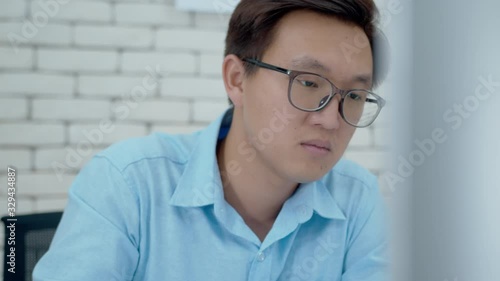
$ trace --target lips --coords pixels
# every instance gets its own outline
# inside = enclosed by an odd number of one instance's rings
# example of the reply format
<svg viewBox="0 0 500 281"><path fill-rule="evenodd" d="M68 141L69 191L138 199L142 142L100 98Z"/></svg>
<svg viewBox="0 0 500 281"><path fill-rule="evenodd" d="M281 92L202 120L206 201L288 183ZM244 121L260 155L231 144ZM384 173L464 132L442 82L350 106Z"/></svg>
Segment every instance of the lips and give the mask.
<svg viewBox="0 0 500 281"><path fill-rule="evenodd" d="M331 146L330 142L326 141L316 140L309 140L311 141L302 142L301 145L309 146L329 151L331 150Z"/></svg>

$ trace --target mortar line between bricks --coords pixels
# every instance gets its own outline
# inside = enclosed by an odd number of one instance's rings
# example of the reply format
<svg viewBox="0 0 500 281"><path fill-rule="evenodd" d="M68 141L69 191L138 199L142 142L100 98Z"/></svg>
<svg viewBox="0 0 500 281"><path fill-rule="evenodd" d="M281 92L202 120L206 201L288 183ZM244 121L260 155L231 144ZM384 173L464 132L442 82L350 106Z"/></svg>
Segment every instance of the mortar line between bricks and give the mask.
<svg viewBox="0 0 500 281"><path fill-rule="evenodd" d="M147 122L146 124L145 122L146 132L147 132L146 135L148 135L152 133L152 129L153 125L151 122Z"/></svg>
<svg viewBox="0 0 500 281"><path fill-rule="evenodd" d="M195 73L194 73L196 77L201 77L201 52L197 51L196 50L193 54L195 58Z"/></svg>
<svg viewBox="0 0 500 281"><path fill-rule="evenodd" d="M111 26L117 26L117 17L116 8L117 4L116 1L110 1L110 20Z"/></svg>
<svg viewBox="0 0 500 281"><path fill-rule="evenodd" d="M71 125L69 121L65 121L63 122L64 126L64 136L63 147L69 146L70 144L70 125Z"/></svg>
<svg viewBox="0 0 500 281"><path fill-rule="evenodd" d="M30 150L30 170L34 172L36 171L36 167L35 163L36 159L35 153L36 155L36 148L34 147L30 147L29 152Z"/></svg>
<svg viewBox="0 0 500 281"><path fill-rule="evenodd" d="M119 48L117 51L117 57L115 73L118 74L123 74L122 67L121 67L123 64L124 51L123 48Z"/></svg>
<svg viewBox="0 0 500 281"><path fill-rule="evenodd" d="M26 117L27 121L32 121L33 119L33 103L34 98L32 97L27 97L27 115Z"/></svg>
<svg viewBox="0 0 500 281"><path fill-rule="evenodd" d="M193 124L194 122L194 101L193 99L189 99L189 113L188 124Z"/></svg>
<svg viewBox="0 0 500 281"><path fill-rule="evenodd" d="M36 46L30 46L30 48L32 51L32 56L31 69L34 73L37 69L38 51L38 47Z"/></svg>
<svg viewBox="0 0 500 281"><path fill-rule="evenodd" d="M195 27L196 29L196 25L195 12L188 12L189 16L189 19L190 21L188 26L194 29Z"/></svg>
<svg viewBox="0 0 500 281"><path fill-rule="evenodd" d="M373 127L369 127L368 130L369 128L370 142L370 147L374 147L375 145L375 130L374 132Z"/></svg>
<svg viewBox="0 0 500 281"><path fill-rule="evenodd" d="M155 47L156 47L157 39L157 35L159 28L158 26L152 26L151 29L152 37L151 41L151 45L149 49L150 51L155 52L156 52Z"/></svg>
<svg viewBox="0 0 500 281"><path fill-rule="evenodd" d="M70 39L69 46L73 47L71 48L76 48L76 22L70 22L69 26L70 30Z"/></svg>
<svg viewBox="0 0 500 281"><path fill-rule="evenodd" d="M31 1L26 1L25 18L28 19L31 13L31 8L33 1L29 0Z"/></svg>
<svg viewBox="0 0 500 281"><path fill-rule="evenodd" d="M37 72L39 68L38 64L39 52L39 47L35 45L36 46L32 46L33 48L33 55L32 70L33 72Z"/></svg>
<svg viewBox="0 0 500 281"><path fill-rule="evenodd" d="M80 97L80 94L78 90L79 88L79 79L80 75L79 73L75 73L72 76L73 81L74 79L73 93L72 97L73 96L76 98Z"/></svg>

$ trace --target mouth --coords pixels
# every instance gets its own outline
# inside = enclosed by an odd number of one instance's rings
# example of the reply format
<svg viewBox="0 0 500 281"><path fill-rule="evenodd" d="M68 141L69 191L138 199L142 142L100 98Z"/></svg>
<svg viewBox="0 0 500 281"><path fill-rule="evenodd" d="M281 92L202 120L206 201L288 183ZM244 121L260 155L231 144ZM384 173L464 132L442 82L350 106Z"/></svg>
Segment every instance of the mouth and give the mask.
<svg viewBox="0 0 500 281"><path fill-rule="evenodd" d="M302 142L301 145L303 147L312 154L322 156L331 152L331 146L329 142L317 140L311 140L313 141Z"/></svg>

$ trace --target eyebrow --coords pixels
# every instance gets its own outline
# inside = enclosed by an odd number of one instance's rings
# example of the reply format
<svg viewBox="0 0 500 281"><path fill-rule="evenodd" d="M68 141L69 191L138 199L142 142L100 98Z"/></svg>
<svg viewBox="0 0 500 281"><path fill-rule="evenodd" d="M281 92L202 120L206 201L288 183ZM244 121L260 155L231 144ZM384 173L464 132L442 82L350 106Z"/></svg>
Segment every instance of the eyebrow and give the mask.
<svg viewBox="0 0 500 281"><path fill-rule="evenodd" d="M294 69L312 69L321 71L331 73L331 69L323 64L319 61L313 58L307 56L297 58L292 60L291 64ZM353 77L350 82L353 83L360 83L368 87L372 87L372 75L368 74L360 74Z"/></svg>
<svg viewBox="0 0 500 281"><path fill-rule="evenodd" d="M362 74L360 75L356 75L352 80L353 83L360 83L370 87L372 87L372 80L373 80L371 75L367 74Z"/></svg>
<svg viewBox="0 0 500 281"><path fill-rule="evenodd" d="M306 56L307 57L303 57L292 60L292 64L291 62L293 68L306 69L313 69L320 70L326 72L331 72L330 68L329 68L321 63L317 60Z"/></svg>

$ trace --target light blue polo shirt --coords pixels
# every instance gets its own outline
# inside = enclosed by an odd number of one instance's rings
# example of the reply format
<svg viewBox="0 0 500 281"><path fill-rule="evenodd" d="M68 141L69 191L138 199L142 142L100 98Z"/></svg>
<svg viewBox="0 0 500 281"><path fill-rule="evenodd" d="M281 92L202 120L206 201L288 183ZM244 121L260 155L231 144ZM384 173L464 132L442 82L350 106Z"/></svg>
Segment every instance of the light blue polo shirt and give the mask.
<svg viewBox="0 0 500 281"><path fill-rule="evenodd" d="M262 243L224 198L216 156L216 143L227 134L233 112L229 110L204 130L188 135L171 135L156 133L146 137L131 139L114 145L97 155L83 168L70 189L68 204L49 250L37 264L33 275L35 281L110 281L114 280L155 281L267 281L274 280L287 281L308 280L377 281L388 280L387 238L383 202L374 176L356 164L342 159L320 180L302 185L284 204L272 228Z"/></svg>

